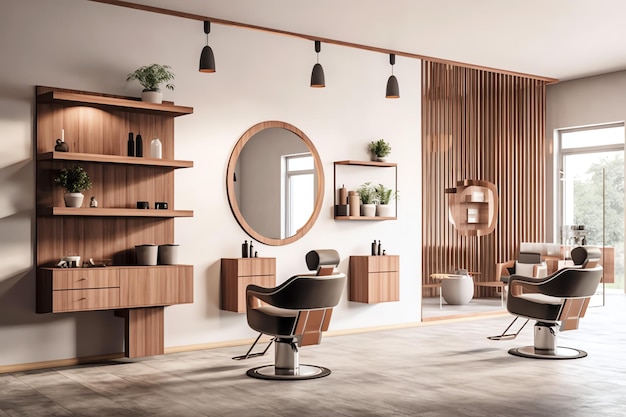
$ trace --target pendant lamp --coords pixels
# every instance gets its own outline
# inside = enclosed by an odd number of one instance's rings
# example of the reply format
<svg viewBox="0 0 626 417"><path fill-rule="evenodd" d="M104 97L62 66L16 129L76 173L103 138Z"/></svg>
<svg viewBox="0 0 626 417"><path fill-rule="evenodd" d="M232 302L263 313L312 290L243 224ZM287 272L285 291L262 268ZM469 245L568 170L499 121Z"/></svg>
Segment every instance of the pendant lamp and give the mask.
<svg viewBox="0 0 626 417"><path fill-rule="evenodd" d="M398 83L397 79L393 73L393 67L395 63L395 54L390 54L390 62L392 71L392 75L389 78L387 82L386 93L386 98L399 98L400 96Z"/></svg>
<svg viewBox="0 0 626 417"><path fill-rule="evenodd" d="M215 72L215 63L214 56L213 52L211 48L208 44L208 35L210 32L210 21L204 21L204 31L206 35L206 45L202 50L199 66L199 71L202 72L211 73Z"/></svg>
<svg viewBox="0 0 626 417"><path fill-rule="evenodd" d="M317 54L317 62L314 66L312 71L311 80L310 86L314 88L325 88L325 78L323 69L319 61L319 53L321 49L321 45L320 41L315 41L315 50Z"/></svg>

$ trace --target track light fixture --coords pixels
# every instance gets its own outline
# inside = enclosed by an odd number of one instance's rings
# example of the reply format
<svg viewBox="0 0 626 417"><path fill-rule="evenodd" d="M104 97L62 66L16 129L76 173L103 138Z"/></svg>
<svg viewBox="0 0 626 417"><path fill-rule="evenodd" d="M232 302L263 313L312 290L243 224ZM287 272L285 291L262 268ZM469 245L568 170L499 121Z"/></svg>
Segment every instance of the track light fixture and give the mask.
<svg viewBox="0 0 626 417"><path fill-rule="evenodd" d="M386 93L386 98L399 98L400 96L398 83L397 79L393 73L393 67L395 63L395 54L390 54L390 62L392 71L392 75L389 78L387 82Z"/></svg>
<svg viewBox="0 0 626 417"><path fill-rule="evenodd" d="M315 41L315 50L317 54L317 62L314 66L312 71L311 80L310 86L314 88L325 88L325 78L323 69L319 61L319 53L321 50L321 41Z"/></svg>
<svg viewBox="0 0 626 417"><path fill-rule="evenodd" d="M199 71L202 72L211 73L215 72L215 62L214 55L212 50L208 44L208 35L210 32L210 21L204 21L204 31L206 35L206 45L203 49L201 54L199 66Z"/></svg>

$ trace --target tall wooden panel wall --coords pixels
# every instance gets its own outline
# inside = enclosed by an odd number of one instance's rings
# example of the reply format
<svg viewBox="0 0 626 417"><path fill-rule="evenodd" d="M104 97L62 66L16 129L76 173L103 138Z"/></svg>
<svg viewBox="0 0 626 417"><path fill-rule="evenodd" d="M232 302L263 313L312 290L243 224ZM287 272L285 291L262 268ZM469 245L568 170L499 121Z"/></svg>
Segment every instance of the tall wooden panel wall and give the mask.
<svg viewBox="0 0 626 417"><path fill-rule="evenodd" d="M433 283L429 274L449 272L460 267L482 273L474 280L489 281L495 280L495 263L515 258L521 241L543 241L545 234L545 91L546 81L427 61L423 61L422 65L423 251L423 284ZM473 179L490 181L496 185L499 197L499 216L494 233L484 236L461 236L448 219L448 198L443 190L455 186L457 180ZM487 295L489 288L481 288L479 296ZM424 296L432 295L432 289L424 289Z"/></svg>

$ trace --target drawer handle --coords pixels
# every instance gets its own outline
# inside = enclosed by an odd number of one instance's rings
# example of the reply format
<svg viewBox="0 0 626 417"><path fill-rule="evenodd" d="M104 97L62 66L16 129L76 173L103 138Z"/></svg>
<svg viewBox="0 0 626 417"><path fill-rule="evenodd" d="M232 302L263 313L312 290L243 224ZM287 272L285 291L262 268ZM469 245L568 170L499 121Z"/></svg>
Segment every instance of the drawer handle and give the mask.
<svg viewBox="0 0 626 417"><path fill-rule="evenodd" d="M78 301L88 300L87 299L87 297L82 297L77 300Z"/></svg>
<svg viewBox="0 0 626 417"><path fill-rule="evenodd" d="M78 281L84 281L88 279L86 278L82 278L78 279Z"/></svg>

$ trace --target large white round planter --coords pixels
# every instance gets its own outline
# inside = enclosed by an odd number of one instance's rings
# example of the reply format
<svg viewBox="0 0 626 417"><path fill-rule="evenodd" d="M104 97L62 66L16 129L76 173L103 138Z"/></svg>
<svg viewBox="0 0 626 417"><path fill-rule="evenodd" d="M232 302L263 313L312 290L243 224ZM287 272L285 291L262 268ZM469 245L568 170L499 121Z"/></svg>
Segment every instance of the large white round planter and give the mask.
<svg viewBox="0 0 626 417"><path fill-rule="evenodd" d="M64 196L66 207L81 207L83 202L84 196L82 193L65 193Z"/></svg>
<svg viewBox="0 0 626 417"><path fill-rule="evenodd" d="M162 93L159 91L145 91L145 89L142 93L142 101L152 103L162 104Z"/></svg>
<svg viewBox="0 0 626 417"><path fill-rule="evenodd" d="M374 217L376 213L376 205L374 204L361 204L360 208L360 212L361 216L370 217Z"/></svg>
<svg viewBox="0 0 626 417"><path fill-rule="evenodd" d="M394 206L392 206L388 204L379 204L377 205L376 206L376 216L383 217L395 217L395 213Z"/></svg>

